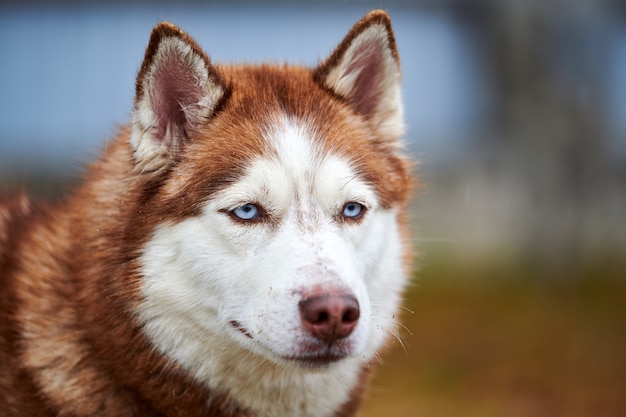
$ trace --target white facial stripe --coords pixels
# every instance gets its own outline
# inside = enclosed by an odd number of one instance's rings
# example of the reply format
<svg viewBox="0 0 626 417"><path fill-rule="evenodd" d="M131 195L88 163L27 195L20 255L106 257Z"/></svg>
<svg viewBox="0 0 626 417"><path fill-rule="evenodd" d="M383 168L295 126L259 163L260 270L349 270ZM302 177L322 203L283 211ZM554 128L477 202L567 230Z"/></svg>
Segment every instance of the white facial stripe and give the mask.
<svg viewBox="0 0 626 417"><path fill-rule="evenodd" d="M378 207L377 197L372 187L361 179L354 168L346 159L327 152L319 147L304 123L297 123L284 118L273 131L268 132L266 139L273 152L273 157L260 158L253 162L244 179L223 194L229 205L236 206L250 202L263 203L269 211L276 210L278 215L284 215L282 211L297 201L302 209L315 206L330 211L339 212L346 202L355 201L363 204L370 208Z"/></svg>

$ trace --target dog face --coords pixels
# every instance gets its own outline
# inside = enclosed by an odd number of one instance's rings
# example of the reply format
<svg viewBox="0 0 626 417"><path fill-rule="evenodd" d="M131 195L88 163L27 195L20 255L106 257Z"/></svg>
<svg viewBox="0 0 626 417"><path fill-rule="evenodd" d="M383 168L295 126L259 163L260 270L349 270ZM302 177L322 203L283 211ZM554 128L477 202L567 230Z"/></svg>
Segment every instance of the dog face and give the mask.
<svg viewBox="0 0 626 417"><path fill-rule="evenodd" d="M325 366L349 356L372 357L393 327L397 297L403 283L401 240L396 222L397 210L383 207L375 189L350 160L321 148L321 140L314 138L314 130L296 121L285 119L277 122L265 140L270 152L249 162L242 175L203 204L200 214L175 224L161 224L144 250L146 308L155 316L174 315L181 323L162 323L162 332L181 334L186 327L191 332L181 340L212 338L231 341L240 347L273 361L296 366Z"/></svg>
<svg viewBox="0 0 626 417"><path fill-rule="evenodd" d="M388 19L384 13L372 13L356 25L331 57L314 70L288 66L250 66L214 67L193 40L173 25L163 24L155 28L138 80L131 141L137 173L158 184L153 228L141 249L139 267L141 300L136 311L145 333L156 348L209 386L239 390L250 369L264 368L261 386L269 384L276 373L322 378L332 372L336 386L353 386L359 369L371 361L393 331L399 296L405 281L406 240L401 233L401 217L410 184L407 163L398 151L398 139L403 130L398 59ZM327 402L331 408L345 400L345 396ZM331 398L335 384L323 383Z"/></svg>

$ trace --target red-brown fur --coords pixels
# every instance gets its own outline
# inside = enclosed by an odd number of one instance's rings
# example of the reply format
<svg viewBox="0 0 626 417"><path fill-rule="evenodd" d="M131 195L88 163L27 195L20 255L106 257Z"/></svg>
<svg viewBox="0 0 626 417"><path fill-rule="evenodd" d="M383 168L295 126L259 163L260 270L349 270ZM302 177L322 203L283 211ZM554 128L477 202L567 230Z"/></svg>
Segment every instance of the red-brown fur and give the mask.
<svg viewBox="0 0 626 417"><path fill-rule="evenodd" d="M84 183L71 195L53 207L35 208L23 194L0 203L0 415L33 417L54 416L252 416L222 393L211 392L191 379L183 370L152 347L132 313L140 298L139 287L142 278L138 262L139 252L156 225L165 220L177 221L197 214L201 204L239 175L249 158L265 152L261 131L277 113L305 119L319 130L317 136L329 139L323 146L354 161L378 191L383 207L405 206L411 183L408 164L385 144L385 138L375 137L367 120L343 98L334 95L318 82L319 75L338 58L334 55L317 71L291 66L215 66L215 78L227 91L210 122L190 129L174 163L159 172L138 172L129 142L130 128L124 128L105 149L102 157L87 169ZM352 399L337 411L337 416L354 416L361 400L364 383L353 391ZM155 51L151 43L146 53L146 63ZM379 14L372 21L388 21L387 15ZM138 76L145 74L145 63ZM143 93L138 82L138 96Z"/></svg>

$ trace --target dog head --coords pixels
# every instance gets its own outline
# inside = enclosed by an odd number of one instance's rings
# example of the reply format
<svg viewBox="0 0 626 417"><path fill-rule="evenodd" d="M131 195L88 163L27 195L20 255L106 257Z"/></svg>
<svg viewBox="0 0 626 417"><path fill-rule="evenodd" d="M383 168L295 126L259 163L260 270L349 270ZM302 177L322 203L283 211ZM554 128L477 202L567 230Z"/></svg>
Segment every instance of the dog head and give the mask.
<svg viewBox="0 0 626 417"><path fill-rule="evenodd" d="M140 251L141 301L137 313L150 340L159 350L202 379L219 370L257 363L291 369L323 371L350 363L362 366L371 361L394 329L399 297L406 280L405 259L408 250L402 230L403 212L410 186L408 163L400 153L399 139L403 131L399 60L388 16L382 12L373 12L357 23L330 57L314 69L291 66L215 66L190 37L172 24L162 23L154 29L138 79L130 142L134 153L135 175L147 178L154 188L150 206L151 234Z"/></svg>

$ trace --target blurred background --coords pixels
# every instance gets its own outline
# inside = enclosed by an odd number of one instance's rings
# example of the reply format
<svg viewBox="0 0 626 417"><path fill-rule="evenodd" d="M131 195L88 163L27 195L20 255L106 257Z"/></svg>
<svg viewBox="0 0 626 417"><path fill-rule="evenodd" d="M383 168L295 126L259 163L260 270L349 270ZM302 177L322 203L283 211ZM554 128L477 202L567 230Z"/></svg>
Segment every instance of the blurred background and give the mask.
<svg viewBox="0 0 626 417"><path fill-rule="evenodd" d="M362 416L497 417L555 416L626 417L626 2L615 0L406 0L230 1L226 2L74 1L51 2L24 0L0 4L0 192L24 186L40 197L59 197L79 176L84 163L94 158L120 125L129 122L135 79L153 24L164 19L174 22L191 34L216 62L266 61L313 65L326 57L361 16L373 8L388 9L393 21L403 67L408 151L417 161L421 185L412 209L417 269L404 305L402 343L394 342L376 373Z"/></svg>

